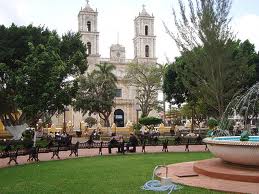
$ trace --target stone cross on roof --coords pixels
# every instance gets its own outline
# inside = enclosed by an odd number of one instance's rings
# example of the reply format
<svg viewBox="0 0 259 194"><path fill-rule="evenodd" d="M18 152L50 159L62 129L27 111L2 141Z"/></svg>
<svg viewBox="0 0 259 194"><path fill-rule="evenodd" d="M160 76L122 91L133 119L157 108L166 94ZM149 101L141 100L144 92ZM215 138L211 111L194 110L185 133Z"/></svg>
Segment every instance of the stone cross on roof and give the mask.
<svg viewBox="0 0 259 194"><path fill-rule="evenodd" d="M142 4L143 10L144 10L146 6L144 3L143 6Z"/></svg>
<svg viewBox="0 0 259 194"><path fill-rule="evenodd" d="M89 0L86 0L86 1L89 6Z"/></svg>

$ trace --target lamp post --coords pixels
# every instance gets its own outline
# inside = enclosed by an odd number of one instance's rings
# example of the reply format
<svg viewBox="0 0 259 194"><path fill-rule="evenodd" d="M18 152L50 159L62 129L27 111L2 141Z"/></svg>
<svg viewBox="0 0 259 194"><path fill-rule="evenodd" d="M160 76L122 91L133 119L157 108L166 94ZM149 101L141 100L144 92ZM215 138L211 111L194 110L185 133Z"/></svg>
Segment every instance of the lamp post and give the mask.
<svg viewBox="0 0 259 194"><path fill-rule="evenodd" d="M64 107L64 113L63 126L63 132L66 132L66 111L68 111L70 110L66 107Z"/></svg>
<svg viewBox="0 0 259 194"><path fill-rule="evenodd" d="M136 114L137 118L136 122L138 125L139 119L139 113L141 110L142 109L138 108L136 110L137 116Z"/></svg>
<svg viewBox="0 0 259 194"><path fill-rule="evenodd" d="M34 134L33 147L36 147L37 131L42 127L43 122L42 119L39 119L36 125L36 128L34 130Z"/></svg>
<svg viewBox="0 0 259 194"><path fill-rule="evenodd" d="M37 123L35 128L34 129L34 136L33 143L33 147L36 147L36 135L38 128L38 123Z"/></svg>

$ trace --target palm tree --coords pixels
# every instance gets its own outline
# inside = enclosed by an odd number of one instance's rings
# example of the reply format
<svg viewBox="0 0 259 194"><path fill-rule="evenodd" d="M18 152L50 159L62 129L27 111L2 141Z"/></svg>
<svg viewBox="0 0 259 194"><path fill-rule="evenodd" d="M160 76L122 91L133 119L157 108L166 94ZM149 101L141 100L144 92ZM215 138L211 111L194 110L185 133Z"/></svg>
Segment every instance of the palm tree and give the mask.
<svg viewBox="0 0 259 194"><path fill-rule="evenodd" d="M94 74L99 75L102 79L107 80L109 80L115 83L117 82L117 78L113 72L116 68L113 64L104 63L102 64L98 64L96 65L98 69L95 69L93 72Z"/></svg>
<svg viewBox="0 0 259 194"><path fill-rule="evenodd" d="M80 81L80 86L78 94L76 98L75 107L77 110L81 110L84 114L89 113L94 113L94 112L98 113L100 118L104 121L105 127L110 127L109 118L112 111L112 107L114 106L114 99L116 95L116 91L117 87L116 85L117 79L114 73L115 67L113 64L104 64L99 64L95 66L97 67L92 73L88 73L86 77L82 77Z"/></svg>
<svg viewBox="0 0 259 194"><path fill-rule="evenodd" d="M97 69L94 70L93 73L97 78L98 79L102 80L101 88L107 91L107 95L112 96L114 95L108 92L111 88L117 88L116 84L117 82L117 78L114 72L116 68L113 64L104 63L102 64L97 64ZM104 122L106 127L110 126L109 119L112 109L112 107L108 108L107 106L108 109L101 114L98 115L104 120ZM113 89L111 90L115 91ZM114 102L111 103L114 104ZM110 88L107 88L108 87ZM115 95L115 92L114 93Z"/></svg>

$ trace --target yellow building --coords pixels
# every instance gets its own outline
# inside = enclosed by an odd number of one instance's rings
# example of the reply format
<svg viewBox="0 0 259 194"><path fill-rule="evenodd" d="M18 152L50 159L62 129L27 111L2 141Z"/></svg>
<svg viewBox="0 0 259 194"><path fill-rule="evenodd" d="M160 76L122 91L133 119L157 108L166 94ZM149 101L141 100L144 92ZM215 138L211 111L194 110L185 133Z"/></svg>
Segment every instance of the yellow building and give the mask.
<svg viewBox="0 0 259 194"><path fill-rule="evenodd" d="M0 119L0 138L11 138L11 136L9 132L5 129L5 127L1 121Z"/></svg>

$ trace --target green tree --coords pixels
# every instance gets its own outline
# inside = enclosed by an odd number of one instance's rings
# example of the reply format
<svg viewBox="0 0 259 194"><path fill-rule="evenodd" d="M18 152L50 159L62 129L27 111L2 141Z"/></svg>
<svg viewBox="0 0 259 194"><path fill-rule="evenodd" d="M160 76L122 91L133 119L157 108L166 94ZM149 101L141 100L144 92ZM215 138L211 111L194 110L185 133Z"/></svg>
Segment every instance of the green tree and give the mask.
<svg viewBox="0 0 259 194"><path fill-rule="evenodd" d="M144 118L140 118L139 123L142 125L148 126L146 127L149 129L155 128L153 127L155 126L162 123L162 119L154 117L142 117Z"/></svg>
<svg viewBox="0 0 259 194"><path fill-rule="evenodd" d="M210 0L206 1L202 0L195 1L189 0L189 10L187 11L182 0L179 0L180 10L180 15L179 20L175 10L173 11L175 24L177 28L177 33L170 32L167 27L167 31L172 38L174 39L182 54L182 58L184 61L183 65L178 67L177 73L181 74L183 83L190 93L198 99L200 99L213 108L217 113L217 117L221 117L223 115L225 108L236 92L241 88L248 84L250 79L254 74L254 69L253 65L248 65L248 60L247 56L240 54L240 42L235 40L229 24L230 21L229 14L231 6L231 0Z"/></svg>
<svg viewBox="0 0 259 194"><path fill-rule="evenodd" d="M97 124L97 120L94 118L90 116L86 118L85 121L89 126L91 128L93 125Z"/></svg>
<svg viewBox="0 0 259 194"><path fill-rule="evenodd" d="M180 58L176 58L176 62L171 64L166 67L163 78L163 86L162 86L164 94L166 95L166 101L170 102L172 104L176 104L179 106L184 102L187 100L188 92L188 91L185 87L181 79L180 75L177 74L175 66L180 63L181 63Z"/></svg>
<svg viewBox="0 0 259 194"><path fill-rule="evenodd" d="M8 28L0 25L0 47L2 48L0 52L0 62L1 66L0 71L1 88L1 92L4 97L0 99L9 105L5 111L1 111L0 117L6 127L12 134L16 138L20 138L22 131L26 129L27 124L34 127L40 117L41 119L45 114L52 115L59 110L63 110L65 105L69 105L77 90L77 79L72 79L68 81L70 76L74 78L83 73L87 69L86 60L85 47L80 40L80 35L69 32L61 38L56 33L41 27L33 27L32 25L19 27L13 25ZM68 50L64 49L68 45L74 45L73 50Z"/></svg>
<svg viewBox="0 0 259 194"><path fill-rule="evenodd" d="M259 52L258 52L255 59L256 69L256 80L258 83L259 79Z"/></svg>
<svg viewBox="0 0 259 194"><path fill-rule="evenodd" d="M158 93L158 90L161 89L161 85L162 73L161 67L155 64L130 64L127 69L125 78L128 82L132 86L136 87L136 93L137 91L136 99L138 100L142 113L142 117L144 117L148 116L149 112L157 107L158 103L157 97Z"/></svg>
<svg viewBox="0 0 259 194"><path fill-rule="evenodd" d="M86 77L82 76L79 80L79 90L74 102L75 109L82 111L83 114L87 114L98 113L100 117L104 122L105 128L110 126L109 118L113 108L114 104L114 98L115 100L117 86L116 85L117 80L113 72L115 70L115 66L111 64L99 64L96 69L92 73L88 73Z"/></svg>

